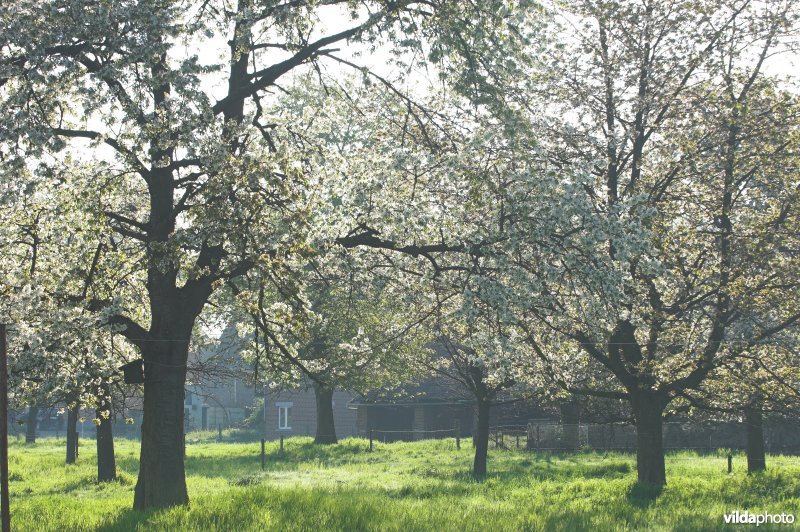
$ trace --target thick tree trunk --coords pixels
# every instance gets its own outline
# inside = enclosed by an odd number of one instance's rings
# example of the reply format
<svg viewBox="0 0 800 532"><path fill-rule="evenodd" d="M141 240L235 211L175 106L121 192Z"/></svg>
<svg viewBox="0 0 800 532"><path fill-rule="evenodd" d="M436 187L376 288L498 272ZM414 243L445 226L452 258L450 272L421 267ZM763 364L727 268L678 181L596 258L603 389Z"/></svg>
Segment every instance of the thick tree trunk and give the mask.
<svg viewBox="0 0 800 532"><path fill-rule="evenodd" d="M663 442L663 411L667 403L660 395L640 393L632 396L632 404L636 422L637 442L637 470L639 483L660 488L666 484L665 461Z"/></svg>
<svg viewBox="0 0 800 532"><path fill-rule="evenodd" d="M490 408L490 402L483 400L479 400L477 406L477 422L476 431L474 439L475 453L474 457L473 472L475 476L482 477L486 475L487 469L487 460L489 436Z"/></svg>
<svg viewBox="0 0 800 532"><path fill-rule="evenodd" d="M580 405L575 399L560 404L560 411L563 434L563 438L562 442L565 449L574 450L579 447L579 421Z"/></svg>
<svg viewBox="0 0 800 532"><path fill-rule="evenodd" d="M110 410L110 401L104 400L96 411L96 416L100 420L96 427L97 462L98 482L106 482L116 480L116 470L113 435L112 422Z"/></svg>
<svg viewBox="0 0 800 532"><path fill-rule="evenodd" d="M26 424L26 433L25 440L26 444L34 444L36 441L36 434L38 423L38 416L39 408L36 406L30 406L28 410Z"/></svg>
<svg viewBox="0 0 800 532"><path fill-rule="evenodd" d="M149 202L149 213L145 227L147 242L147 289L151 322L147 330L130 320L122 320L126 326L125 335L138 347L144 361L143 412L139 473L134 495L134 509L162 508L189 503L185 475L184 450L184 390L190 341L195 322L212 293L217 282L225 279L228 271L221 264L227 252L218 238L211 236L211 241L203 241L194 263L198 274L181 275L182 266L173 245L180 209L176 209L177 176L169 165L153 163L146 173ZM169 119L165 110L172 89L167 74L169 70L164 53L151 64L152 75L162 81L151 88L157 119ZM176 149L171 136L156 132L150 135L150 160L155 161L173 160ZM236 68L247 74L247 57L238 57ZM237 36L231 44L233 50L241 50ZM226 127L233 111L226 109ZM239 102L239 116L243 116L243 102Z"/></svg>
<svg viewBox="0 0 800 532"><path fill-rule="evenodd" d="M333 389L323 387L315 383L314 388L316 403L317 421L315 438L314 443L321 444L333 444L337 443L337 439L333 413Z"/></svg>
<svg viewBox="0 0 800 532"><path fill-rule="evenodd" d="M79 403L76 403L68 409L67 424L66 451L66 464L75 464L78 454L78 435L77 424L79 415L80 407Z"/></svg>
<svg viewBox="0 0 800 532"><path fill-rule="evenodd" d="M183 448L184 422L184 387L188 354L188 340L184 342L153 342L142 349L145 362L144 400L139 473L134 496L134 509L141 509L175 506L188 503Z"/></svg>
<svg viewBox="0 0 800 532"><path fill-rule="evenodd" d="M747 441L747 459L748 473L752 473L766 470L765 447L763 425L763 415L761 410L757 407L749 407L745 409L745 418Z"/></svg>

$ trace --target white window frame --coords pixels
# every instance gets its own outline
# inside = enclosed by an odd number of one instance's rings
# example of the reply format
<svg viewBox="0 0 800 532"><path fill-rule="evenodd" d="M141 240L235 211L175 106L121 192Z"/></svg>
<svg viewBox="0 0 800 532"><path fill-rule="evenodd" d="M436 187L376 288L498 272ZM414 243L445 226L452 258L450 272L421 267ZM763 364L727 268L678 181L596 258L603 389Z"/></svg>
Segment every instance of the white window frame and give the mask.
<svg viewBox="0 0 800 532"><path fill-rule="evenodd" d="M276 405L278 409L278 430L291 430L292 428L290 422L289 412L293 405L293 402L277 402ZM282 420L281 416L283 410L284 414L283 420L284 424L281 424Z"/></svg>

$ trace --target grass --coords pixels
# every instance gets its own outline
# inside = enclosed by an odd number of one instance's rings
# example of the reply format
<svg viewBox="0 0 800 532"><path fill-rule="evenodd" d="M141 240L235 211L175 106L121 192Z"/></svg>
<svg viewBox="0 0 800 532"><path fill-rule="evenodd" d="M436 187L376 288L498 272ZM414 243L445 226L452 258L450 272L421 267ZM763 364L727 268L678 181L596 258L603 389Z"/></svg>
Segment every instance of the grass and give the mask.
<svg viewBox="0 0 800 532"><path fill-rule="evenodd" d="M689 451L668 455L668 486L658 495L636 487L634 456L616 453L553 454L492 450L489 459L490 474L480 482L468 474L473 452L467 440L458 452L452 440L380 444L369 454L366 440L349 439L332 446L314 446L309 438L287 439L285 452L281 457L275 443L267 443L268 468L261 472L258 443L216 443L209 438L193 441L190 435L187 451L187 479L191 501L190 507L138 513L130 509L138 464L138 441L116 441L119 481L107 484L97 484L93 442L84 440L78 465L64 465L64 440L45 439L32 446L12 441L10 456L12 523L16 530L260 530L284 529L299 530L724 530L723 514L735 510L800 515L800 457L770 457L766 474L746 476L744 456L734 455L734 474L727 475L724 453L700 455ZM729 525L730 530L743 530L742 525Z"/></svg>

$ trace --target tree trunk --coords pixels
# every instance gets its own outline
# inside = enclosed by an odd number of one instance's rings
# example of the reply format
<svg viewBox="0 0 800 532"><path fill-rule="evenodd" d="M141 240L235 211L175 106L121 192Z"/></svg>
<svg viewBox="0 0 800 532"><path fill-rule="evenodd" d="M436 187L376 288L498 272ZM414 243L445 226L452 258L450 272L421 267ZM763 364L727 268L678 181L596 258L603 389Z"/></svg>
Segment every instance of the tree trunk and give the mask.
<svg viewBox="0 0 800 532"><path fill-rule="evenodd" d="M75 464L78 454L78 435L77 424L80 410L80 406L77 402L68 409L67 424L66 451L66 464Z"/></svg>
<svg viewBox="0 0 800 532"><path fill-rule="evenodd" d="M184 422L184 387L188 354L188 340L184 342L154 342L142 348L145 364L144 399L139 473L134 496L134 508L141 510L149 508L168 507L188 503L183 448Z"/></svg>
<svg viewBox="0 0 800 532"><path fill-rule="evenodd" d="M96 415L99 421L96 427L97 462L98 482L106 482L116 480L116 470L110 400L104 399L96 411Z"/></svg>
<svg viewBox="0 0 800 532"><path fill-rule="evenodd" d="M478 409L477 424L474 441L475 449L473 469L474 476L481 477L486 476L487 468L487 460L489 437L490 403L484 400L478 400L477 411Z"/></svg>
<svg viewBox="0 0 800 532"><path fill-rule="evenodd" d="M146 330L133 321L122 319L126 327L124 334L138 347L144 361L143 410L139 472L134 494L134 509L142 510L188 504L184 456L184 391L190 342L195 322L214 290L217 282L226 279L228 269L221 264L227 252L217 237L208 235L211 240L202 242L194 263L198 274L181 275L182 266L174 247L180 209L176 209L177 176L168 165L153 163L146 174L149 202L149 212L146 223L147 292L149 301L150 323ZM158 57L150 66L154 77L163 80L152 87L153 103L157 120L167 119L166 105L170 98L171 88L165 54ZM150 141L150 159L154 161L171 160L175 152L174 138L155 131L148 136ZM239 57L237 68L247 74L247 58ZM226 110L225 125L231 120L231 110ZM235 41L232 48L240 50Z"/></svg>
<svg viewBox="0 0 800 532"><path fill-rule="evenodd" d="M39 408L36 406L30 406L27 414L26 427L26 433L25 440L26 444L34 444L36 441L36 434L38 423L38 416Z"/></svg>
<svg viewBox="0 0 800 532"><path fill-rule="evenodd" d="M563 434L563 445L565 449L572 450L578 449L579 445L579 422L580 404L574 399L560 404L560 411Z"/></svg>
<svg viewBox="0 0 800 532"><path fill-rule="evenodd" d="M316 403L317 416L316 431L314 443L321 444L333 444L337 443L337 436L336 436L332 402L333 402L333 389L323 387L315 383L314 388Z"/></svg>
<svg viewBox="0 0 800 532"><path fill-rule="evenodd" d="M632 403L636 424L637 462L638 483L659 488L666 484L664 447L663 449L663 411L666 405L666 400L659 395L643 393L632 395Z"/></svg>
<svg viewBox="0 0 800 532"><path fill-rule="evenodd" d="M764 435L763 428L763 412L757 407L753 406L745 409L745 419L747 439L747 459L748 473L752 473L765 470L766 468Z"/></svg>

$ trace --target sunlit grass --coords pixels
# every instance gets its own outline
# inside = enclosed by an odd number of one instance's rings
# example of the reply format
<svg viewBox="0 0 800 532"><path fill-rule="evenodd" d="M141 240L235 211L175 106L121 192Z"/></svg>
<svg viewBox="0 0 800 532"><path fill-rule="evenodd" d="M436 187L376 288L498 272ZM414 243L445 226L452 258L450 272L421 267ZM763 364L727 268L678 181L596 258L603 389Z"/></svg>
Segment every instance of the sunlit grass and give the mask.
<svg viewBox="0 0 800 532"><path fill-rule="evenodd" d="M689 451L668 455L668 487L658 496L635 487L635 461L631 454L603 453L555 454L491 450L488 477L480 482L469 474L473 450L467 439L457 451L453 439L410 443L378 444L371 454L365 440L350 439L333 446L314 446L310 438L289 438L281 455L275 442L267 443L267 470L260 470L260 443L216 443L210 434L198 439L190 436L187 451L187 478L191 500L190 507L142 513L130 509L138 464L138 442L124 439L116 442L119 482L97 484L93 441L83 441L78 465L64 465L64 440L46 439L32 446L12 441L10 468L13 524L17 530L256 530L285 529L320 530L520 530L722 530L723 514L734 510L775 513L790 512L800 517L800 457L769 457L767 474L746 476L744 456L734 455L734 474L727 475L724 453L701 455Z"/></svg>

